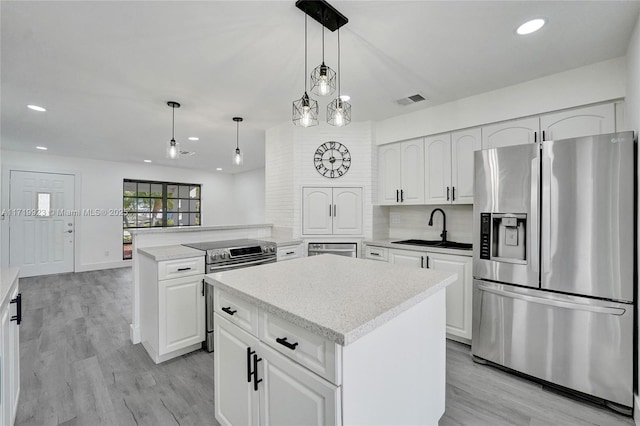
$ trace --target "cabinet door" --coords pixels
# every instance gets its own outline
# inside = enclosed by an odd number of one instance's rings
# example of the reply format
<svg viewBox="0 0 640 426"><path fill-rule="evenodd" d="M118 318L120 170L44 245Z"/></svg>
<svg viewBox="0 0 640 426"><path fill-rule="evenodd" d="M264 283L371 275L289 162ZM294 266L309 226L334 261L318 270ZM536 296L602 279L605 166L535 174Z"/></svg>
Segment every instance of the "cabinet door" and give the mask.
<svg viewBox="0 0 640 426"><path fill-rule="evenodd" d="M423 204L425 193L424 189L425 181L424 175L425 171L424 154L424 139L417 139L401 143L401 195L400 199L402 204Z"/></svg>
<svg viewBox="0 0 640 426"><path fill-rule="evenodd" d="M168 280L162 280L158 282L159 300L158 316L159 320L159 355L163 355L188 346L204 341L205 337L205 317L203 284L203 275L193 276Z"/></svg>
<svg viewBox="0 0 640 426"><path fill-rule="evenodd" d="M474 168L474 152L481 149L481 128L475 128L457 132L453 132L451 136L451 175L452 194L451 198L453 204L473 204Z"/></svg>
<svg viewBox="0 0 640 426"><path fill-rule="evenodd" d="M333 214L332 233L335 235L357 235L362 234L362 188L333 188Z"/></svg>
<svg viewBox="0 0 640 426"><path fill-rule="evenodd" d="M482 149L496 148L533 143L539 140L539 117L535 116L521 119L507 121L482 127Z"/></svg>
<svg viewBox="0 0 640 426"><path fill-rule="evenodd" d="M378 148L378 204L385 205L397 204L399 201L399 192L401 185L401 143L393 143L395 144L383 145Z"/></svg>
<svg viewBox="0 0 640 426"><path fill-rule="evenodd" d="M451 204L451 134L444 134L425 138L424 142L425 186L425 204Z"/></svg>
<svg viewBox="0 0 640 426"><path fill-rule="evenodd" d="M340 388L323 379L291 360L276 352L261 342L259 348L259 353L263 360L258 367L258 377L264 379L260 384L261 395L260 412L261 424L278 426L283 425L337 425L341 423Z"/></svg>
<svg viewBox="0 0 640 426"><path fill-rule="evenodd" d="M615 132L615 104L607 104L597 105L549 114L542 115L540 118L540 128L545 132L545 136L544 140L555 140L610 133Z"/></svg>
<svg viewBox="0 0 640 426"><path fill-rule="evenodd" d="M12 349L11 334L10 330L11 326L10 315L10 310L7 306L2 312L0 316L1 342L2 342L0 350L1 364L0 378L1 386L0 392L2 420L2 425L12 425L11 419L12 415L11 411L11 357L10 353Z"/></svg>
<svg viewBox="0 0 640 426"><path fill-rule="evenodd" d="M11 348L9 352L11 369L10 373L11 389L11 420L14 421L17 410L18 399L20 388L20 361L19 338L19 327L17 321L10 321L10 337L9 339ZM10 315L17 315L17 304L10 304ZM17 287L11 297L12 301L16 299L19 292Z"/></svg>
<svg viewBox="0 0 640 426"><path fill-rule="evenodd" d="M216 420L222 425L259 425L259 393L255 391L250 373L253 369L253 352L258 350L258 340L235 325L214 313L214 344L215 348L214 365L214 403Z"/></svg>
<svg viewBox="0 0 640 426"><path fill-rule="evenodd" d="M471 273L472 257L449 255L429 252L429 268L432 269L458 273L458 279L446 288L446 318L447 332L451 335L471 340L472 335L472 305L471 301L472 295L472 278Z"/></svg>
<svg viewBox="0 0 640 426"><path fill-rule="evenodd" d="M417 252L406 250L390 249L388 254L389 258L389 263L414 267L419 268L423 268L425 265L426 254L423 252Z"/></svg>
<svg viewBox="0 0 640 426"><path fill-rule="evenodd" d="M332 188L303 188L303 234L309 234L324 235L332 233L332 221L333 217L332 200Z"/></svg>

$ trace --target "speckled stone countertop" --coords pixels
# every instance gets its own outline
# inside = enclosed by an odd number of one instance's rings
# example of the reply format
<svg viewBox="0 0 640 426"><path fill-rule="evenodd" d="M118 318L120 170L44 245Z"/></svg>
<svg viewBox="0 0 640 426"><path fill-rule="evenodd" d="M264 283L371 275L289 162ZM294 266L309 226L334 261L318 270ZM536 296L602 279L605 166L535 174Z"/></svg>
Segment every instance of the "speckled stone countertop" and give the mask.
<svg viewBox="0 0 640 426"><path fill-rule="evenodd" d="M448 272L394 265L376 261L325 254L225 272L205 275L206 282L227 292L238 296L282 318L342 345L352 343L453 282L458 274Z"/></svg>
<svg viewBox="0 0 640 426"><path fill-rule="evenodd" d="M138 249L138 252L157 261L162 261L180 259L203 256L206 255L204 251L180 245L170 245L166 246L150 247Z"/></svg>
<svg viewBox="0 0 640 426"><path fill-rule="evenodd" d="M14 283L18 281L16 279L19 274L19 268L15 267L10 268L4 268L0 270L0 309L3 309L5 305L9 303L9 301L11 294L14 289Z"/></svg>
<svg viewBox="0 0 640 426"><path fill-rule="evenodd" d="M433 247L417 246L418 245L397 244L392 242L404 239L402 238L395 238L393 239L387 239L367 240L363 241L364 244L372 246L378 246L423 252L429 252L467 256L471 257L473 253L472 249L457 249Z"/></svg>
<svg viewBox="0 0 640 426"><path fill-rule="evenodd" d="M301 244L304 243L302 239L285 238L275 237L265 237L263 238L256 238L259 240L272 242L276 243L278 247Z"/></svg>

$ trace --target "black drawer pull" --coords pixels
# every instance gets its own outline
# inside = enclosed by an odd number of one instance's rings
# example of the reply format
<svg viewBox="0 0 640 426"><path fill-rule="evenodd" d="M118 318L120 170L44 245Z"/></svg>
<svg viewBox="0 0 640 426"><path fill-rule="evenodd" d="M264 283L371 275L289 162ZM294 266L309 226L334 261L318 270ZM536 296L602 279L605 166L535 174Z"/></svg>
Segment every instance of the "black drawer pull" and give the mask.
<svg viewBox="0 0 640 426"><path fill-rule="evenodd" d="M258 384L263 381L262 379L258 379L258 362L262 361L262 358L258 358L258 357L254 352L253 357L253 370L254 391L258 391Z"/></svg>
<svg viewBox="0 0 640 426"><path fill-rule="evenodd" d="M380 256L380 253L374 252L370 252L370 255L375 256Z"/></svg>
<svg viewBox="0 0 640 426"><path fill-rule="evenodd" d="M178 268L177 271L187 271L193 269L190 267L187 267L183 268Z"/></svg>
<svg viewBox="0 0 640 426"><path fill-rule="evenodd" d="M288 342L286 337L284 338L276 338L276 342L292 350L295 350L299 342L293 343Z"/></svg>
<svg viewBox="0 0 640 426"><path fill-rule="evenodd" d="M230 315L234 315L237 311L238 310L232 310L231 307L222 307L222 310L226 313Z"/></svg>
<svg viewBox="0 0 640 426"><path fill-rule="evenodd" d="M291 255L295 253L295 251L290 251L292 252L287 252L286 255Z"/></svg>
<svg viewBox="0 0 640 426"><path fill-rule="evenodd" d="M250 382L252 381L253 372L251 370L251 356L255 354L255 351L252 351L250 347L247 347L247 375L248 373L247 381Z"/></svg>
<svg viewBox="0 0 640 426"><path fill-rule="evenodd" d="M17 305L16 309L16 313L17 315L11 317L9 321L16 321L18 326L19 325L21 324L22 316L22 312L21 293L18 293L17 297L15 299L11 299L10 302L11 304L16 303Z"/></svg>

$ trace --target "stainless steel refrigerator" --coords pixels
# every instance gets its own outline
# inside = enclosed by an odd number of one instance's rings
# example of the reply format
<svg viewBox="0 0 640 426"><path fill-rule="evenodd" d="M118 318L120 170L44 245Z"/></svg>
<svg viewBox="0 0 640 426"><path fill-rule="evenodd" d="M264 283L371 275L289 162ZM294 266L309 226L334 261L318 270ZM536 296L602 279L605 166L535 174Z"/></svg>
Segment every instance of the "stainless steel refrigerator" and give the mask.
<svg viewBox="0 0 640 426"><path fill-rule="evenodd" d="M633 406L634 338L634 293L636 229L635 210L635 145L633 131L478 151L475 155L473 302L472 355L564 387L603 399L612 407L623 411Z"/></svg>

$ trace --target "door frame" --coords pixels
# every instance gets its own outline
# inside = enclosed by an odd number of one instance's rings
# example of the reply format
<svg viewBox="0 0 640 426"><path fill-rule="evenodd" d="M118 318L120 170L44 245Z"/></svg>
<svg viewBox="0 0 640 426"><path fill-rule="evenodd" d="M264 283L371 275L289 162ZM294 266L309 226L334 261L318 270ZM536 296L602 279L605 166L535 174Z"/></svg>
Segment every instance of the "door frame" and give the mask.
<svg viewBox="0 0 640 426"><path fill-rule="evenodd" d="M80 192L81 194L81 173L76 170L55 169L19 166L10 163L2 165L2 177L1 186L0 209L10 209L10 180L12 171L70 175L74 177L74 210L82 210ZM3 237L1 243L0 251L1 255L0 264L2 268L8 268L9 264L9 256L10 244L9 237L10 229L9 224L10 220L7 216L3 217L0 216L0 224ZM79 254L81 251L81 245L78 236L82 234L82 220L77 220L82 216L76 216L74 227L73 262L73 272L77 272L77 267L80 263Z"/></svg>

